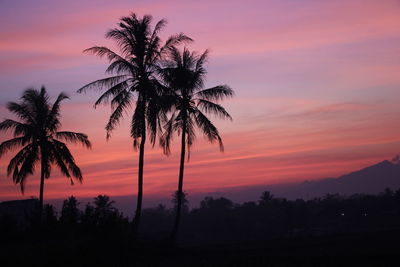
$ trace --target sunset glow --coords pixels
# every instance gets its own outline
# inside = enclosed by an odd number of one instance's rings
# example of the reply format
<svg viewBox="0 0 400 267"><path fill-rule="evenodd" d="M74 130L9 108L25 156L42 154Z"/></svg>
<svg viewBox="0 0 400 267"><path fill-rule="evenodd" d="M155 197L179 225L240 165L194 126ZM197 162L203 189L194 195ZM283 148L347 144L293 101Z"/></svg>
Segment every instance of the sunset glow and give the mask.
<svg viewBox="0 0 400 267"><path fill-rule="evenodd" d="M228 189L256 185L262 186L337 176L391 158L400 152L400 2L395 0L301 1L280 0L254 1L246 5L241 1L99 1L53 1L20 1L2 0L0 4L0 85L0 120L14 117L5 108L6 102L18 100L24 88L45 86L54 99L62 90L72 98L62 104L62 129L86 133L92 142L92 151L71 145L74 156L84 175L84 183L72 186L55 168L50 179L46 181L45 200L58 199L74 195L78 197L93 197L99 194L122 196L136 194L138 154L133 148L129 132L129 113L107 142L104 127L110 114L109 106L92 107L100 92L77 94L77 89L90 82L105 76L107 60L81 53L85 49L97 44L113 47L113 42L104 38L105 31L116 26L119 18L133 12L140 15L151 14L155 21L165 18L169 21L162 36L183 32L196 41L188 47L197 51L211 50L206 87L227 83L235 92L235 97L222 103L233 118L232 122L212 118L219 129L225 145L225 153L220 153L217 145L209 143L199 134L191 152L190 161L186 164L184 189L190 194L221 191ZM179 164L179 138L175 136L172 154L167 158L158 146L146 145L144 177L144 202L151 197L169 197L176 190ZM13 151L0 159L0 201L37 196L40 172L28 178L25 196L6 174L8 162L17 151ZM0 134L1 142L12 136L7 134Z"/></svg>

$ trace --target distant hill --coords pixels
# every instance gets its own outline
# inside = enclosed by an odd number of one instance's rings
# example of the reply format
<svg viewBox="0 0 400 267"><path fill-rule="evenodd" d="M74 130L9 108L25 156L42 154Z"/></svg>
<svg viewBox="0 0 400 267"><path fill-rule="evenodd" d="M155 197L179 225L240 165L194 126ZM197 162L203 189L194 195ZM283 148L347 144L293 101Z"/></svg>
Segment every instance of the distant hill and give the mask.
<svg viewBox="0 0 400 267"><path fill-rule="evenodd" d="M382 192L387 188L394 190L400 189L400 158L398 157L390 161L386 160L376 164L348 174L335 178L328 178L298 183L267 185L262 185L224 189L217 192L201 193L194 196L189 194L190 203L195 206L205 196L226 197L236 202L257 201L263 191L270 191L275 197L284 197L290 199L295 199L299 198L306 199L311 199L317 197L322 197L328 194L333 194L337 193L341 195L364 194L378 194Z"/></svg>
<svg viewBox="0 0 400 267"><path fill-rule="evenodd" d="M370 194L377 194L383 191L387 188L394 190L400 189L400 165L398 161L390 161L386 160L379 163L362 169L336 178L330 178L314 181L306 181L299 184L271 186L270 190L273 194L291 199L300 198L309 199L315 197L320 197L329 193L332 194L337 193L343 195L350 195L359 193Z"/></svg>

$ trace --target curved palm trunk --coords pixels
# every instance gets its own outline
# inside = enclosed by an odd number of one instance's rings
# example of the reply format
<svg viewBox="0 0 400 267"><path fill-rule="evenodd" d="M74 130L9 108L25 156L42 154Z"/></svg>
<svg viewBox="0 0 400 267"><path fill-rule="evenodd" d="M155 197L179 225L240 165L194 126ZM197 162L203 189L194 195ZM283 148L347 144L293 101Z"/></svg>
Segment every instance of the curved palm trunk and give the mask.
<svg viewBox="0 0 400 267"><path fill-rule="evenodd" d="M143 190L143 180L144 158L144 153L146 138L146 132L145 128L144 128L141 139L140 146L139 157L138 178L138 187L137 204L134 221L133 228L133 234L135 239L137 239L137 236L140 223L142 206Z"/></svg>
<svg viewBox="0 0 400 267"><path fill-rule="evenodd" d="M170 239L174 242L176 242L178 230L179 229L181 214L182 209L183 193L183 187L184 165L185 161L186 143L186 122L184 119L183 124L183 126L181 144L181 153L180 164L179 177L178 190L177 201L176 214L175 221L171 234Z"/></svg>

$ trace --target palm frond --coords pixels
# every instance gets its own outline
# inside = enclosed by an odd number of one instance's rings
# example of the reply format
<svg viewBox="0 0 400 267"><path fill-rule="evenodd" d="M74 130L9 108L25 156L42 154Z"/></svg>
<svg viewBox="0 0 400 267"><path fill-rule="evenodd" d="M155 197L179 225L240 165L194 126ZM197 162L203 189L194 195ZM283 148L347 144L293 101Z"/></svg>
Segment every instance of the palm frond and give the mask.
<svg viewBox="0 0 400 267"><path fill-rule="evenodd" d="M56 138L66 140L64 141L75 143L79 143L83 145L83 146L87 148L91 148L91 143L89 140L87 135L86 134L73 132L67 131L61 131L55 133Z"/></svg>
<svg viewBox="0 0 400 267"><path fill-rule="evenodd" d="M161 136L163 129L162 125L168 121L167 113L171 111L176 100L174 96L161 94L160 96L152 97L148 103L147 107L146 118L148 122L149 133L150 137L150 141L154 147L156 140L157 134Z"/></svg>
<svg viewBox="0 0 400 267"><path fill-rule="evenodd" d="M211 121L199 110L195 113L195 119L196 123L199 127L203 133L212 144L214 141L218 141L221 153L223 150L224 152L224 148L222 140L217 129Z"/></svg>
<svg viewBox="0 0 400 267"><path fill-rule="evenodd" d="M19 184L20 184L20 188L22 193L24 193L25 184L26 182L26 178L28 175L32 175L34 172L36 163L39 161L38 151L37 150L37 146L32 146L30 147L31 151L25 155L25 156L22 161L18 162L20 163L20 167L19 170L17 166L14 169L13 175L13 179L14 183Z"/></svg>
<svg viewBox="0 0 400 267"><path fill-rule="evenodd" d="M150 66L155 64L157 60L161 57L160 50L160 44L161 40L159 36L158 35L160 31L164 28L166 24L166 20L162 19L156 25L149 39L148 44L145 55L145 59L144 64Z"/></svg>
<svg viewBox="0 0 400 267"><path fill-rule="evenodd" d="M130 104L133 99L134 94L132 93L134 92L136 88L132 86L130 88L126 88L126 90L119 90L113 97L110 102L111 106L112 111L122 104L126 105L125 109L129 108L130 106Z"/></svg>
<svg viewBox="0 0 400 267"><path fill-rule="evenodd" d="M32 127L28 124L23 123L13 120L9 119L5 119L4 121L0 123L0 131L5 131L9 130L13 131L14 138L20 135L24 135L26 136L30 135L32 131Z"/></svg>
<svg viewBox="0 0 400 267"><path fill-rule="evenodd" d="M68 168L64 162L64 158L58 144L54 144L53 142L52 147L52 149L51 150L53 155L52 160L52 162L56 164L60 170L62 174L68 178L72 177L71 176L69 171Z"/></svg>
<svg viewBox="0 0 400 267"><path fill-rule="evenodd" d="M160 55L162 55L167 52L174 47L182 43L189 43L193 41L194 40L182 33L180 33L169 37L166 41L164 45L160 50Z"/></svg>
<svg viewBox="0 0 400 267"><path fill-rule="evenodd" d="M107 73L116 73L120 74L124 73L128 73L130 74L135 73L135 66L131 63L125 60L115 60L107 67L106 72Z"/></svg>
<svg viewBox="0 0 400 267"><path fill-rule="evenodd" d="M167 22L165 19L161 19L163 20L158 21L156 25L155 26L149 41L150 44L154 43L154 40L159 37L158 36L159 32L166 26Z"/></svg>
<svg viewBox="0 0 400 267"><path fill-rule="evenodd" d="M28 156L28 154L33 152L33 144L28 144L17 153L10 161L7 168L7 176L9 176L14 172L18 173L18 169L19 167Z"/></svg>
<svg viewBox="0 0 400 267"><path fill-rule="evenodd" d="M162 131L161 126L160 119L164 118L160 104L157 100L156 98L152 98L148 103L148 107L146 111L147 126L149 131L148 131L150 138L150 143L154 146L156 139L157 133L161 131Z"/></svg>
<svg viewBox="0 0 400 267"><path fill-rule="evenodd" d="M121 91L112 101L113 111L105 128L107 132L107 139L111 138L111 133L119 122L123 115L123 112L127 110L127 108L131 106L131 97L130 93L125 91Z"/></svg>
<svg viewBox="0 0 400 267"><path fill-rule="evenodd" d="M53 140L54 144L54 147L58 154L56 155L63 161L65 165L68 169L69 173L80 182L82 182L83 177L80 169L76 164L74 158L68 148L65 144L59 141L55 140Z"/></svg>
<svg viewBox="0 0 400 267"><path fill-rule="evenodd" d="M62 101L70 98L64 93L60 93L57 98L52 107L48 115L46 120L45 127L49 129L52 132L57 130L61 124L59 120L60 114L60 106Z"/></svg>
<svg viewBox="0 0 400 267"><path fill-rule="evenodd" d="M232 118L228 112L220 105L203 99L198 99L197 102L197 107L203 110L207 113L210 113L215 115L223 119L227 119L232 120Z"/></svg>
<svg viewBox="0 0 400 267"><path fill-rule="evenodd" d="M29 139L28 139L24 136L20 137L18 137L5 141L0 144L0 157L1 157L6 153L11 150L17 148L21 146L23 146L28 143Z"/></svg>
<svg viewBox="0 0 400 267"><path fill-rule="evenodd" d="M34 89L29 89L25 90L21 98L22 100L23 105L27 106L27 110L31 113L31 115L35 120L34 122L38 125L40 125L40 127L45 124L46 117L48 116L49 111L50 107L49 102L49 97L44 86L42 86L40 90L41 91L38 91Z"/></svg>
<svg viewBox="0 0 400 267"><path fill-rule="evenodd" d="M136 39L132 34L130 31L128 26L124 24L120 24L121 28L122 29L113 29L107 32L106 34L106 38L110 38L116 41L123 55L127 57L131 54L134 47L135 47Z"/></svg>
<svg viewBox="0 0 400 267"><path fill-rule="evenodd" d="M219 101L229 97L233 97L234 96L234 92L229 86L225 85L221 85L202 90L196 93L195 96L210 101Z"/></svg>
<svg viewBox="0 0 400 267"><path fill-rule="evenodd" d="M38 99L43 99L44 102L49 100L47 95L44 86L43 88L42 86L40 91L36 90L33 88L29 88L25 90L21 97L22 102L26 104L34 104L38 102Z"/></svg>
<svg viewBox="0 0 400 267"><path fill-rule="evenodd" d="M201 72L206 71L203 69L203 65L207 62L209 53L209 51L208 49L204 51L197 59L195 70L196 72L203 71Z"/></svg>
<svg viewBox="0 0 400 267"><path fill-rule="evenodd" d="M126 59L119 55L115 52L108 48L103 46L95 46L84 50L83 52L86 53L90 53L100 57L101 58L105 56L106 56L109 62L113 62L117 60L119 61L123 61L129 64L129 63Z"/></svg>
<svg viewBox="0 0 400 267"><path fill-rule="evenodd" d="M77 90L77 93L83 93L90 89L97 88L95 89L101 90L105 87L112 87L124 80L129 76L125 75L118 75L116 76L108 77L106 78L97 80L88 84Z"/></svg>
<svg viewBox="0 0 400 267"><path fill-rule="evenodd" d="M174 46L172 46L169 50L170 56L172 60L171 62L175 68L178 68L183 66L183 63L182 56L178 48Z"/></svg>
<svg viewBox="0 0 400 267"><path fill-rule="evenodd" d="M152 68L154 64L160 56L159 52L160 42L161 41L159 37L157 35L148 45L147 49L146 49L144 65L151 66Z"/></svg>
<svg viewBox="0 0 400 267"><path fill-rule="evenodd" d="M196 61L198 57L196 52L190 52L185 46L182 55L182 65L183 69L188 70L192 70L194 67L196 63Z"/></svg>
<svg viewBox="0 0 400 267"><path fill-rule="evenodd" d="M103 103L104 104L108 103L109 100L113 95L114 97L118 95L122 92L126 90L129 86L129 81L132 79L127 79L115 85L108 89L100 96L96 102L95 101L94 107L97 107L98 105Z"/></svg>
<svg viewBox="0 0 400 267"><path fill-rule="evenodd" d="M160 147L162 147L165 155L170 155L171 151L170 150L170 145L173 138L173 134L175 130L174 128L174 124L176 120L176 116L175 113L176 112L172 113L171 117L164 126L164 133L160 136L159 141Z"/></svg>
<svg viewBox="0 0 400 267"><path fill-rule="evenodd" d="M36 123L31 110L29 110L29 107L25 104L21 104L13 102L9 102L8 104L7 102L7 109L11 112L15 114L26 123L34 124Z"/></svg>

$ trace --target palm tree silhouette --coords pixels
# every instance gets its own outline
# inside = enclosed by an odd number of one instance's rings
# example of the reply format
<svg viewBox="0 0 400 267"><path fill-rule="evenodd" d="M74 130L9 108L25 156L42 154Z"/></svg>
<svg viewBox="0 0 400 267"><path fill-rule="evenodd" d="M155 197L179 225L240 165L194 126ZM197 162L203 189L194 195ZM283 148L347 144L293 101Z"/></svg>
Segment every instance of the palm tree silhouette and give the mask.
<svg viewBox="0 0 400 267"><path fill-rule="evenodd" d="M77 199L73 196L69 196L65 201L64 199L61 211L60 222L61 222L67 225L76 225L79 221L81 216L81 212L78 208L79 203Z"/></svg>
<svg viewBox="0 0 400 267"><path fill-rule="evenodd" d="M55 165L60 169L62 174L69 178L72 185L74 177L81 183L83 177L80 169L76 164L74 159L66 144L61 141L82 144L84 147L91 148L91 144L86 134L66 131L58 131L61 125L60 118L60 103L69 97L61 92L52 106L49 102L49 97L44 86L40 91L33 89L29 89L25 90L21 98L21 103L11 102L7 103L7 109L11 112L18 116L21 122L10 119L7 119L0 123L0 131L5 131L9 130L13 131L14 138L0 143L0 157L10 150L20 147L23 147L11 160L6 171L8 176L12 175L13 181L20 186L23 194L27 176L34 174L35 166L40 160L41 167L40 190L39 196L40 208L42 212L43 206L44 179L50 177L51 169L51 165Z"/></svg>
<svg viewBox="0 0 400 267"><path fill-rule="evenodd" d="M162 46L159 34L166 24L166 20L160 20L152 31L151 26L152 17L148 14L139 19L133 12L130 16L121 18L118 28L111 29L106 33L106 37L115 41L120 51L119 54L106 47L100 46L95 46L84 51L101 57L106 56L110 64L105 72L116 75L98 80L88 84L78 90L79 94L89 89L106 89L95 103L95 108L98 104L111 102L112 113L106 126L107 140L110 136L111 132L117 125L124 114L130 109L132 104L136 101L136 106L133 113L130 127L135 150L139 148L138 185L137 206L134 221L134 236L136 236L140 222L142 205L144 153L146 138L146 128L148 128L151 144L155 144L157 131L161 129L161 119L166 119L165 113L168 107L165 102L161 101L159 96L163 94L163 89L159 84L156 74L157 65L167 51L173 46L183 42L192 41L182 33L169 37Z"/></svg>
<svg viewBox="0 0 400 267"><path fill-rule="evenodd" d="M174 107L171 117L165 126L165 131L160 139L160 143L163 148L165 154L170 154L170 144L174 131L181 135L181 153L177 199L176 216L174 226L171 235L171 239L175 240L179 226L181 214L183 198L183 183L185 156L186 150L188 151L188 160L190 157L190 149L196 137L195 132L196 126L204 134L211 143L217 141L222 152L223 150L223 143L218 131L215 126L204 113L214 114L223 119L232 119L226 110L220 105L217 102L227 97L231 97L235 94L232 89L226 85L221 85L206 89L204 89L204 81L206 72L204 65L208 56L207 49L203 54L199 55L184 48L182 54L176 47L170 48L170 60L164 63L164 66L158 70L162 79L164 86L170 89L173 95Z"/></svg>

